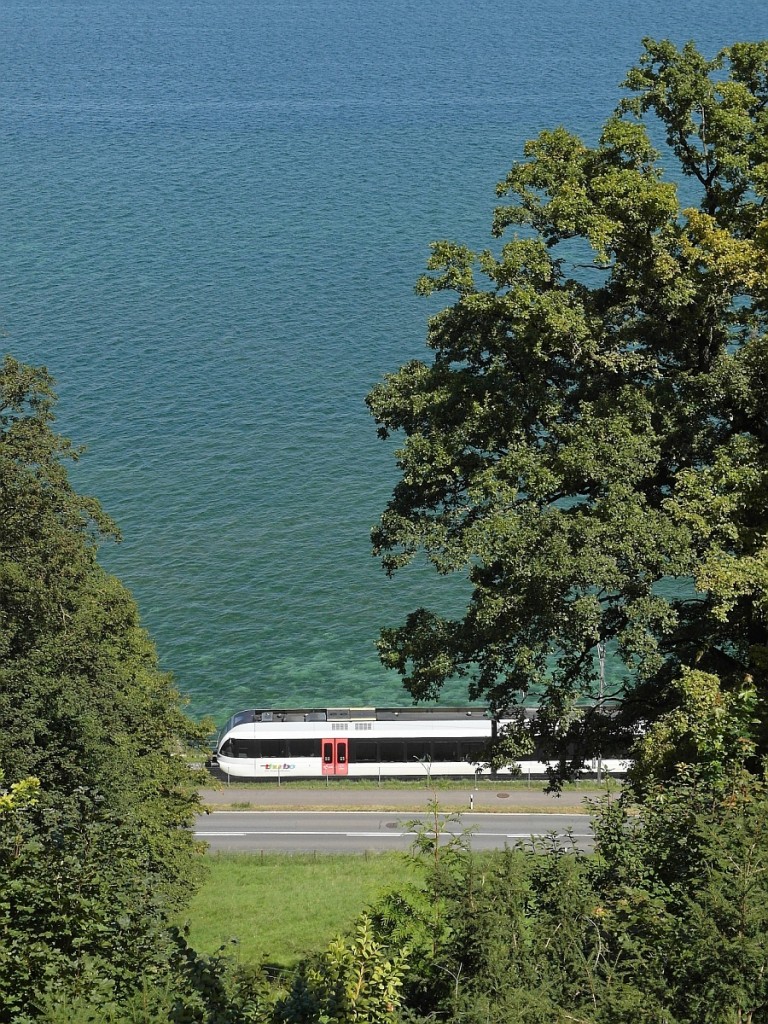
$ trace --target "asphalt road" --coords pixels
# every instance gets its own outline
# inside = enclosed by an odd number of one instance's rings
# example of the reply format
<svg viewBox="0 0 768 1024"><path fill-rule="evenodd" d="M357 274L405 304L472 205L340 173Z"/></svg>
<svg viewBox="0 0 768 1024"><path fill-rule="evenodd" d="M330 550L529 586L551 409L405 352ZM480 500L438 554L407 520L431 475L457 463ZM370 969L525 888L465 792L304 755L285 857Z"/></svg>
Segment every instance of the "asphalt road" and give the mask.
<svg viewBox="0 0 768 1024"><path fill-rule="evenodd" d="M378 811L222 811L202 816L196 822L196 836L208 843L212 851L233 851L295 853L351 853L407 851L413 843L414 834L405 824L418 816L429 826L429 817ZM589 817L583 814L500 814L463 813L459 825L449 824L443 839L471 828L471 844L476 851L500 848L527 840L533 835L543 836L555 833L562 845L571 846L570 832L573 844L584 850L592 848Z"/></svg>

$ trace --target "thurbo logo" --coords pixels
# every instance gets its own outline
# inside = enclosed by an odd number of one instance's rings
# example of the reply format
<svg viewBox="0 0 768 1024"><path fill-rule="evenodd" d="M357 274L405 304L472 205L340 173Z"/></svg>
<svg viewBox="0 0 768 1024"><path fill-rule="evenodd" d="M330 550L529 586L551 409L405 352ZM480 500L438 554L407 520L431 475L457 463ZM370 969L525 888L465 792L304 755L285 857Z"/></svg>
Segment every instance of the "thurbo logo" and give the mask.
<svg viewBox="0 0 768 1024"><path fill-rule="evenodd" d="M264 763L259 766L266 770L292 770L296 768L295 764L283 763Z"/></svg>

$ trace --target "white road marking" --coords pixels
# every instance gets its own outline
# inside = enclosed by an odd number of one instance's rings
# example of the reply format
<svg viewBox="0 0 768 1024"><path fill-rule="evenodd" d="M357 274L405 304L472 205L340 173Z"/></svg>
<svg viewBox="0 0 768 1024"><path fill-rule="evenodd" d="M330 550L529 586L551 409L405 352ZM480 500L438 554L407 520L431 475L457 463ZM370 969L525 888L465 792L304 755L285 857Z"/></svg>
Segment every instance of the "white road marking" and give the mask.
<svg viewBox="0 0 768 1024"><path fill-rule="evenodd" d="M195 831L195 837L243 837L249 833L241 832L213 832Z"/></svg>

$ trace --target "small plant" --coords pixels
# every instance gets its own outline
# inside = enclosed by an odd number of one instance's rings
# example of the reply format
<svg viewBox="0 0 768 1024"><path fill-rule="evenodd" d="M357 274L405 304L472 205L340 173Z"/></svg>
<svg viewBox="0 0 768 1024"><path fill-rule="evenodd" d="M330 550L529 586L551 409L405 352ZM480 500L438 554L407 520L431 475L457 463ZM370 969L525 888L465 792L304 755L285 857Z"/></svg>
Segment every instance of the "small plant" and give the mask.
<svg viewBox="0 0 768 1024"><path fill-rule="evenodd" d="M360 918L353 937L335 939L325 952L308 964L303 965L288 996L278 1005L275 1017L277 1024L394 1024L398 1021L402 997L402 980L408 957L406 949L393 954L380 942L375 939L371 921L366 914Z"/></svg>

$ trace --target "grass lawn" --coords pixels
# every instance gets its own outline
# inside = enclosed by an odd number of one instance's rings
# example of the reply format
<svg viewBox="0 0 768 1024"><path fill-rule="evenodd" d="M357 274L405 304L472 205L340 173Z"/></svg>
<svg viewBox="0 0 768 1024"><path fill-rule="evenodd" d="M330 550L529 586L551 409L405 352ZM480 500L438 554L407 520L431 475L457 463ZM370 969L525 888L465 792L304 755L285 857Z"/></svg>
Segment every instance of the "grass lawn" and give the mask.
<svg viewBox="0 0 768 1024"><path fill-rule="evenodd" d="M233 954L245 962L266 962L284 967L291 966L308 953L323 949L339 932L346 930L361 911L385 891L401 887L406 880L418 880L420 869L403 854L394 853L366 856L263 855L227 853L207 857L210 870L207 880L186 911L185 920L189 922L191 945L202 953L212 953L234 938Z"/></svg>
<svg viewBox="0 0 768 1024"><path fill-rule="evenodd" d="M428 780L421 778L408 779L386 778L380 782L373 778L282 779L280 785L275 781L232 778L228 782L223 775L211 775L211 788L222 788L251 789L256 792L281 787L286 790L294 789L327 791L331 789L352 791L403 790L426 793L452 791L466 792L501 789L514 791L529 790L542 791L546 783L544 778L504 777L457 778L437 777ZM607 788L620 790L622 781L607 776L599 785L595 779L587 779L565 784L563 788L565 792L602 793Z"/></svg>

